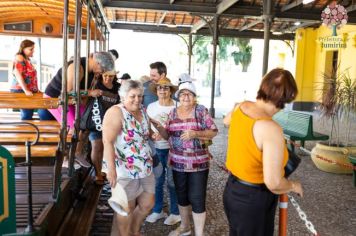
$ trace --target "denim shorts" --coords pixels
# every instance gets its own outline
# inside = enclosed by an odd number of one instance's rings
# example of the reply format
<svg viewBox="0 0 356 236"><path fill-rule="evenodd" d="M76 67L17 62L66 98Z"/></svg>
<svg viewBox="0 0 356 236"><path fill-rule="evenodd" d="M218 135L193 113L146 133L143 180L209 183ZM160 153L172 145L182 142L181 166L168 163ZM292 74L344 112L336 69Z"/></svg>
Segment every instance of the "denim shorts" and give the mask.
<svg viewBox="0 0 356 236"><path fill-rule="evenodd" d="M89 140L92 141L100 139L102 139L102 132L100 131L90 131L89 136Z"/></svg>

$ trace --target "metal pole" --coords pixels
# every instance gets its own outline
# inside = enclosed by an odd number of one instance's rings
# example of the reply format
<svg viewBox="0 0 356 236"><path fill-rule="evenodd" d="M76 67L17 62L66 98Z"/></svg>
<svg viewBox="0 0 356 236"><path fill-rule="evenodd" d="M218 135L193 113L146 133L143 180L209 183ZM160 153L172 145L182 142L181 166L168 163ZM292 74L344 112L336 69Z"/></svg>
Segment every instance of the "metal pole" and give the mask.
<svg viewBox="0 0 356 236"><path fill-rule="evenodd" d="M28 206L28 223L25 232L27 233L31 233L34 231L33 224L33 214L32 195L32 172L31 168L32 164L31 159L31 143L28 141L27 140L25 144L26 148L26 157L27 175L28 179L27 182L27 186L28 190L27 194Z"/></svg>
<svg viewBox="0 0 356 236"><path fill-rule="evenodd" d="M76 140L78 140L79 134L80 110L80 99L81 101L80 92L80 66L81 68L80 62L81 46L80 48L81 42L81 23L82 9L81 0L76 0L76 7L75 30L75 44L74 51L75 49L74 61L74 65L75 69L73 85L74 85L75 93L74 92L75 98L75 124L74 122L75 134ZM74 165L74 155L69 155L71 156L69 165L70 167L70 177L73 173ZM76 145L77 141L74 141L74 144L72 141L72 145ZM88 59L87 62L88 64Z"/></svg>
<svg viewBox="0 0 356 236"><path fill-rule="evenodd" d="M97 25L98 27L97 22L97 17L95 20L94 35L94 52L97 52Z"/></svg>
<svg viewBox="0 0 356 236"><path fill-rule="evenodd" d="M87 27L86 44L86 55L87 61L85 71L85 91L87 91L88 87L88 77L89 65L88 60L90 56L90 39L91 35L90 20L91 17L90 12L90 1L88 0L87 3L87 23L86 21Z"/></svg>
<svg viewBox="0 0 356 236"><path fill-rule="evenodd" d="M288 213L288 195L286 194L281 194L279 198L279 234L277 235L282 236L287 236L287 231Z"/></svg>
<svg viewBox="0 0 356 236"><path fill-rule="evenodd" d="M192 34L189 34L189 38L188 53L188 71L191 76L191 65L192 49Z"/></svg>
<svg viewBox="0 0 356 236"><path fill-rule="evenodd" d="M40 88L42 91L42 84L43 80L42 75L42 59L41 54L42 56L41 50L42 46L41 48L41 38L38 38L38 51L39 51L38 55L37 72L38 83L40 84Z"/></svg>
<svg viewBox="0 0 356 236"><path fill-rule="evenodd" d="M269 48L270 32L272 17L271 13L272 5L272 0L264 0L263 3L263 9L264 29L264 42L263 61L262 76L266 74L268 69L268 62Z"/></svg>
<svg viewBox="0 0 356 236"><path fill-rule="evenodd" d="M215 94L215 82L216 64L216 52L218 41L218 24L219 20L218 15L215 15L214 18L213 36L213 40L212 42L213 46L212 65L212 77L211 96L211 102L209 111L212 117L215 118L214 98Z"/></svg>
<svg viewBox="0 0 356 236"><path fill-rule="evenodd" d="M110 48L110 33L111 32L107 31L107 50L111 49Z"/></svg>

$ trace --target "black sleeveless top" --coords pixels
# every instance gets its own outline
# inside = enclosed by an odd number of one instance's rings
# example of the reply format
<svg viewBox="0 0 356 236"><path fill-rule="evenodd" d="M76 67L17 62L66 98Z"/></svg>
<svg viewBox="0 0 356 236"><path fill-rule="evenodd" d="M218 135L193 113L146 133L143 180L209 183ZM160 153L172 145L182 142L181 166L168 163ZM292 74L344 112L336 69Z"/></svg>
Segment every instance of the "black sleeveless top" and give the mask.
<svg viewBox="0 0 356 236"><path fill-rule="evenodd" d="M60 96L62 87L62 69L63 68L59 69L55 76L52 79L47 86L45 90L45 94L51 97L55 98ZM89 88L94 78L94 74L93 72L89 72L88 75L88 88ZM84 71L86 67L86 58L84 57L80 59L80 63L83 69ZM85 89L85 79L82 79L80 83L80 89ZM69 61L68 64L68 66L73 63L73 61Z"/></svg>
<svg viewBox="0 0 356 236"><path fill-rule="evenodd" d="M106 87L102 83L101 81L98 81L95 87L95 89L99 89L103 91L103 95L99 97L98 98L103 106L104 110L105 111L114 105L120 103L120 98L118 94L119 88L120 88L120 84L115 80L113 82L113 87L110 89Z"/></svg>

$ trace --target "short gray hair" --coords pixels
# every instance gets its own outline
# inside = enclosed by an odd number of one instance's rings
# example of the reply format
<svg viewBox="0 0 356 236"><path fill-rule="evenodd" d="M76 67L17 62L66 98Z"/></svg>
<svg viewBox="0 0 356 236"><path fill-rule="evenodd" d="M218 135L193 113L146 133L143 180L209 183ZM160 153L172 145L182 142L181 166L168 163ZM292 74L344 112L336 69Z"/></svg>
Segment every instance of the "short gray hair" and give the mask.
<svg viewBox="0 0 356 236"><path fill-rule="evenodd" d="M119 93L122 102L127 95L130 90L135 89L139 89L143 92L144 89L142 84L141 82L137 80L134 80L130 79L132 80L127 80L124 82L120 88Z"/></svg>
<svg viewBox="0 0 356 236"><path fill-rule="evenodd" d="M103 72L111 71L115 71L115 64L112 55L108 52L97 52L93 54L93 59L94 57L95 62L97 62L101 68Z"/></svg>

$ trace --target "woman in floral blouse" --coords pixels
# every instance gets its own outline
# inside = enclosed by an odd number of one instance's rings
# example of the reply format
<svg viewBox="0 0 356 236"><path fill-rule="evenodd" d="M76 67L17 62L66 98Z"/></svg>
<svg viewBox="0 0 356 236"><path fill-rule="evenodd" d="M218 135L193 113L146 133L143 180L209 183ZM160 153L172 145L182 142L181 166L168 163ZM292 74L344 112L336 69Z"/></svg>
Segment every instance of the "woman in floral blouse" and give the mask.
<svg viewBox="0 0 356 236"><path fill-rule="evenodd" d="M33 93L39 92L37 78L37 73L35 68L30 61L30 57L33 57L35 44L33 41L25 39L21 43L18 51L16 54L15 59L13 63L13 74L14 76L12 82L10 91L16 93L24 93L28 96L33 96ZM20 109L21 113L21 120L31 120L33 115L34 109ZM48 120L53 118L46 109L39 109L38 112L41 120Z"/></svg>
<svg viewBox="0 0 356 236"><path fill-rule="evenodd" d="M191 235L189 217L190 214L189 205L192 205L195 236L203 236L206 214L205 204L207 183L209 170L209 163L211 156L208 150L208 142L217 135L217 128L212 118L204 106L196 104L196 89L188 74L183 74L180 76L183 81L179 86L179 90L175 93L177 98L178 96L180 105L171 112L164 128L157 121L151 120L164 139L168 139L170 146L170 151L169 155L170 163L173 169L173 175L181 218L181 225L169 234L170 236L179 235Z"/></svg>
<svg viewBox="0 0 356 236"><path fill-rule="evenodd" d="M130 213L128 217L115 214L115 218L120 235L140 235L140 228L143 221L149 213L154 204L155 182L154 176L152 173L152 167L153 163L151 155L151 150L148 144L148 140L150 133L150 124L146 111L142 108L143 88L141 82L134 80L128 80L120 89L121 104L113 106L106 112L103 123L104 165L107 169L107 178L112 188L119 184L124 190L127 196Z"/></svg>

